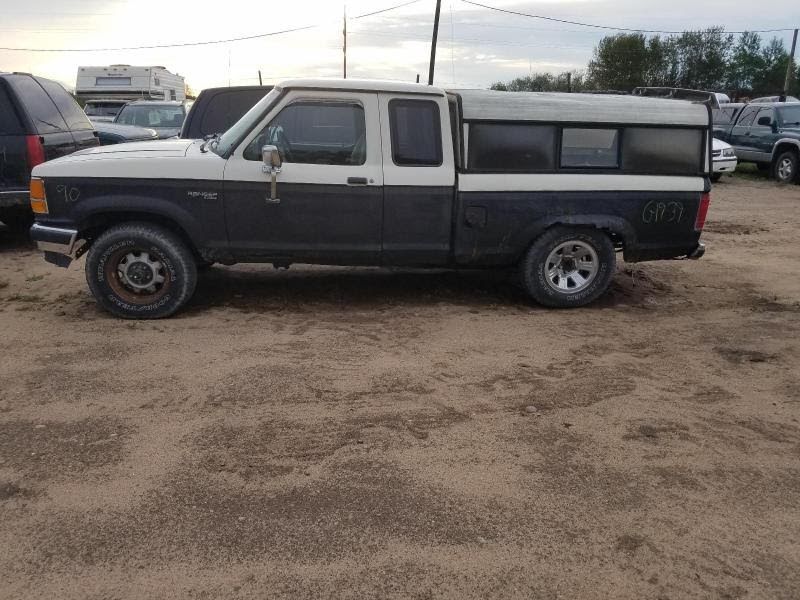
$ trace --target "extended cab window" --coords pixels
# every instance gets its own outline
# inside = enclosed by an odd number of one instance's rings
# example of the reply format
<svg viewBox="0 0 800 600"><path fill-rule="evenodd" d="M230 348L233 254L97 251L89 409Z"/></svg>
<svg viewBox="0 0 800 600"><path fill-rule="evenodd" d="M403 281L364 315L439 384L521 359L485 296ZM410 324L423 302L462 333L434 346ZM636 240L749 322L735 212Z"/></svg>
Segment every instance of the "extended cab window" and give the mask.
<svg viewBox="0 0 800 600"><path fill-rule="evenodd" d="M562 133L561 154L561 167L572 168L617 168L619 164L619 131L615 129L571 128L564 128Z"/></svg>
<svg viewBox="0 0 800 600"><path fill-rule="evenodd" d="M366 131L364 109L360 104L342 102L302 101L287 105L257 137L249 144L244 153L245 160L261 160L261 146L268 144L277 146L284 161L290 163L340 165L363 165L366 161Z"/></svg>
<svg viewBox="0 0 800 600"><path fill-rule="evenodd" d="M45 134L69 130L56 106L41 86L32 77L24 75L14 75L8 78L11 84L25 109L33 120L39 134Z"/></svg>
<svg viewBox="0 0 800 600"><path fill-rule="evenodd" d="M555 168L555 150L556 128L552 126L512 123L471 123L469 129L468 169L479 171L528 172L550 171Z"/></svg>
<svg viewBox="0 0 800 600"><path fill-rule="evenodd" d="M701 169L704 136L702 130L684 129L627 128L623 137L622 165L623 171L638 173L680 175L696 175Z"/></svg>
<svg viewBox="0 0 800 600"><path fill-rule="evenodd" d="M399 166L437 166L442 164L442 139L439 108L436 102L428 100L414 100L398 99L389 101L390 130L393 162Z"/></svg>

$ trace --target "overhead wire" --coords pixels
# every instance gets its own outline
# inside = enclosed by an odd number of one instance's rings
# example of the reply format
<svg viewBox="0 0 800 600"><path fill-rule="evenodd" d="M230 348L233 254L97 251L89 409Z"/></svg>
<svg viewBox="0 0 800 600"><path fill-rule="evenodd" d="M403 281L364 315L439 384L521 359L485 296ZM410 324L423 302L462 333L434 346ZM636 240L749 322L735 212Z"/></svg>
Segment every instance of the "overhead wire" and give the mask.
<svg viewBox="0 0 800 600"><path fill-rule="evenodd" d="M176 48L222 44L263 38L302 31L320 27L322 24L312 24L303 26L270 32L218 40L148 45L110 48L32 48L0 47L0 50L7 51L34 52L97 52L128 51L150 49ZM410 0L403 3L375 11L353 16L352 19L361 19L399 9L421 1L422 0Z"/></svg>
<svg viewBox="0 0 800 600"><path fill-rule="evenodd" d="M681 31L671 30L639 29L601 25L575 21L505 9L484 4L470 0L460 0L462 3L498 12L519 16L565 24L580 26L599 29L643 33L680 34L688 32L685 30ZM740 34L745 33L772 33L794 31L795 27L768 29L741 31L726 31L726 33Z"/></svg>

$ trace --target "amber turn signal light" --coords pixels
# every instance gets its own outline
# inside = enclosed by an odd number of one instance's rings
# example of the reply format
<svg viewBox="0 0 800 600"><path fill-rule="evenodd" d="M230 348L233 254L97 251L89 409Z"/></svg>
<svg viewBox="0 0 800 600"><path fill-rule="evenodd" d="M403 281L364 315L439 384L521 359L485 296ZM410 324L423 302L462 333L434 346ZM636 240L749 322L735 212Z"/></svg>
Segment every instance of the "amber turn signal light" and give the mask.
<svg viewBox="0 0 800 600"><path fill-rule="evenodd" d="M31 178L30 183L30 202L32 210L35 214L48 214L48 207L45 192L45 187L42 179Z"/></svg>

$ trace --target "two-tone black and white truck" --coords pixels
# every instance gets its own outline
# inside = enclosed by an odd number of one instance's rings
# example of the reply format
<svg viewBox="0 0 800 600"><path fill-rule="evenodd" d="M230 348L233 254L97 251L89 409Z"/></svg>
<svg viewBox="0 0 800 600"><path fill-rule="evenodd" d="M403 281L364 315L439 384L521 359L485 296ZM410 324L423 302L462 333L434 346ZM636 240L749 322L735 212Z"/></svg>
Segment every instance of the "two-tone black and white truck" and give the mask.
<svg viewBox="0 0 800 600"><path fill-rule="evenodd" d="M317 79L284 81L224 133L209 140L168 140L96 148L43 164L34 169L31 195L37 221L30 232L50 262L63 266L85 253L88 285L101 306L121 317L163 317L174 313L193 295L199 264L261 262L286 267L293 263L468 268L518 268L530 297L549 307L583 306L599 297L608 287L615 270L615 253L621 250L626 261L701 257L705 248L699 241L709 203L711 152L710 107L690 102L624 96L456 91L409 83Z"/></svg>

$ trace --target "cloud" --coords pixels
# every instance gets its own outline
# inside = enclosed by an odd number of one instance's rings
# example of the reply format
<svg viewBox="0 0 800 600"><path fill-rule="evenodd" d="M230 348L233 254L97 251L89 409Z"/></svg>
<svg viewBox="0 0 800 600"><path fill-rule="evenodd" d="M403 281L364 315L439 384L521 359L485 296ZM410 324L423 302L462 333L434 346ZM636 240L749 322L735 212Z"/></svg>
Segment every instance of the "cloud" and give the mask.
<svg viewBox="0 0 800 600"><path fill-rule="evenodd" d="M339 76L342 63L342 3L319 0L297 0L281 3L258 0L196 1L190 5L176 0L142 0L115 2L104 0L35 0L4 9L0 30L1 46L91 48L162 44L245 36L310 24L320 24L312 30L242 42L197 47L108 52L66 53L24 53L0 51L0 70L30 71L73 85L78 66L120 63L164 66L185 76L194 88L257 82L259 68L268 83L295 76ZM477 87L542 70L556 73L585 67L594 47L607 31L517 17L474 7L457 0L443 0L435 80L446 85ZM534 2L482 0L489 5L572 20L628 27L679 29L725 24L731 29L785 27L788 14L796 13L795 0L772 0L769 11L754 13L751 6L729 1L707 0L702 3L679 0L660 5L657 13L640 0L541 0ZM413 80L418 72L426 80L434 0L425 0L392 12L358 20L352 16L386 7L402 0L348 0L348 71L351 76Z"/></svg>

